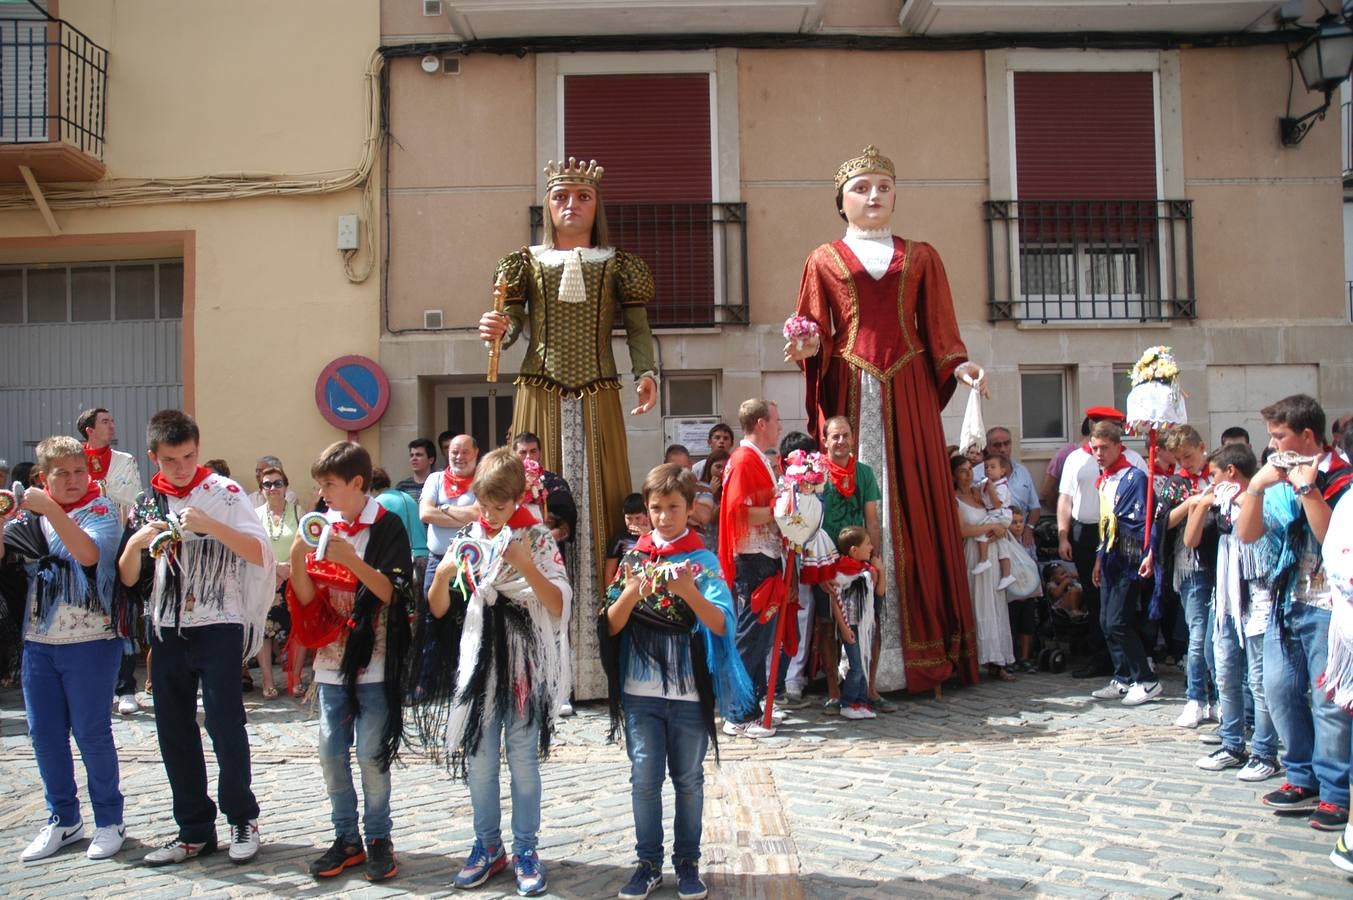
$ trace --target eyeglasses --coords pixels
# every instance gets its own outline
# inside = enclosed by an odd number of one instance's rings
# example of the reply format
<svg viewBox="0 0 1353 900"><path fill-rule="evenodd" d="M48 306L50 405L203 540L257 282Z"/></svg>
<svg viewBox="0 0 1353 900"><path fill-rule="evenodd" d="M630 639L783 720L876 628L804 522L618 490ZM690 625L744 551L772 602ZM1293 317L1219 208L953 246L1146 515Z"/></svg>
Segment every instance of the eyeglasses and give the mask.
<svg viewBox="0 0 1353 900"><path fill-rule="evenodd" d="M281 489L286 486L284 482L278 481L265 481L261 483L264 490Z"/></svg>

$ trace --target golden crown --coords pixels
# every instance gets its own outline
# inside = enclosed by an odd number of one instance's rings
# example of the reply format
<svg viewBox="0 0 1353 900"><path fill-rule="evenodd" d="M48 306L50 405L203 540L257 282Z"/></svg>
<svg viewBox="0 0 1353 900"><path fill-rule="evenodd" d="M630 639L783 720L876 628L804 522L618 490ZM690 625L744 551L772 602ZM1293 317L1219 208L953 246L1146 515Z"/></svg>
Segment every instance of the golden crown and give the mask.
<svg viewBox="0 0 1353 900"><path fill-rule="evenodd" d="M549 160L543 170L546 176L546 191L559 183L588 184L596 188L604 175L604 168L592 160L582 163L570 156L565 164Z"/></svg>
<svg viewBox="0 0 1353 900"><path fill-rule="evenodd" d="M835 177L835 186L838 191L852 178L865 174L882 174L895 178L896 173L892 160L881 155L876 147L872 144L865 147L862 155L848 160L839 167Z"/></svg>

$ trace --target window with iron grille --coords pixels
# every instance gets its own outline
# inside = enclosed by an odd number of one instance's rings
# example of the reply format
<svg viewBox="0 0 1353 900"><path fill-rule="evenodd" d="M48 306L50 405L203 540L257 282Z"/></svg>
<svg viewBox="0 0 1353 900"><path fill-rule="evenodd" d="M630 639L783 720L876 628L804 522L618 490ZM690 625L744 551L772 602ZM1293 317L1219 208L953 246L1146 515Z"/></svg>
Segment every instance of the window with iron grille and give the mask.
<svg viewBox="0 0 1353 900"><path fill-rule="evenodd" d="M1156 73L1149 71L1019 71L1012 73L1016 200L991 200L985 205L989 231L990 319L1051 322L1083 320L1160 320L1194 316L1191 202L1159 198L1156 121Z"/></svg>
<svg viewBox="0 0 1353 900"><path fill-rule="evenodd" d="M42 324L159 319L178 319L182 317L184 269L182 259L64 264L42 264L0 267L0 325Z"/></svg>

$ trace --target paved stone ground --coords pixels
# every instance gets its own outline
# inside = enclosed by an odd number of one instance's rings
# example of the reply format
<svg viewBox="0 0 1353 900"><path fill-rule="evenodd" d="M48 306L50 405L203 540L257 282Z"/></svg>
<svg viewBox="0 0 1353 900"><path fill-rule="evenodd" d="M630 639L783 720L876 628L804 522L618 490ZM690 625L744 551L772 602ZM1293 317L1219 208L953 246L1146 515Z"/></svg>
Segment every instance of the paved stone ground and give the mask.
<svg viewBox="0 0 1353 900"><path fill-rule="evenodd" d="M1090 700L1086 692L1100 685L1059 676L1037 675L924 698L903 698L899 712L859 724L805 710L769 742L724 739L721 765L707 764L703 862L713 896L746 898L999 897L1351 897L1353 884L1326 860L1335 836L1312 831L1302 817L1282 819L1259 807L1257 797L1280 782L1246 785L1227 773L1205 773L1192 764L1205 751L1194 733L1170 725L1183 701L1173 698L1134 710ZM168 870L140 867L142 853L173 836L169 797L149 711L115 722L127 802L128 845L113 861L88 862L80 846L26 867L16 857L44 821L45 809L17 690L0 692L0 895L34 897L139 894L143 896L444 896L473 838L466 789L431 764L415 758L394 773L393 808L400 876L386 885L370 886L358 875L317 884L304 873L306 865L330 840L327 803L314 753L316 725L309 708L285 699L265 703L249 695L255 785L262 807L263 852L253 864L234 867L221 854ZM541 852L549 867L552 896L612 897L631 872L632 842L627 763L622 749L604 744L605 711L595 704L562 724L555 755L543 765L544 801ZM477 894L483 897L515 896L510 876L499 876ZM1167 677L1167 698L1182 695L1182 677ZM671 876L655 897L675 897Z"/></svg>

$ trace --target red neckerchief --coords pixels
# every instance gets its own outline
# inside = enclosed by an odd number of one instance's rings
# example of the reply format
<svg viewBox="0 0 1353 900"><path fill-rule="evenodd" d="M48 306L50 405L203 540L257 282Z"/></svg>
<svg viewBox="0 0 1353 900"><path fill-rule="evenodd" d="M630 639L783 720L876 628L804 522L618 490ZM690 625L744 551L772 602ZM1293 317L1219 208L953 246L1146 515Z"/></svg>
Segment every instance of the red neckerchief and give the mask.
<svg viewBox="0 0 1353 900"><path fill-rule="evenodd" d="M89 488L85 494L78 500L73 503L66 503L59 501L55 501L60 505L64 512L68 513L89 503L101 495L101 489L97 483L91 481ZM45 487L49 496L51 496L50 489Z"/></svg>
<svg viewBox="0 0 1353 900"><path fill-rule="evenodd" d="M696 533L688 529L685 534L661 547L657 545L652 536L653 532L644 533L635 544L634 551L648 555L652 559L659 557L691 552L704 549L704 543Z"/></svg>
<svg viewBox="0 0 1353 900"><path fill-rule="evenodd" d="M1087 453L1093 455L1089 441L1087 440L1081 445L1081 449Z"/></svg>
<svg viewBox="0 0 1353 900"><path fill-rule="evenodd" d="M443 487L443 492L447 499L455 499L468 492L473 482L473 473L466 476L459 476L454 474L448 464L442 475Z"/></svg>
<svg viewBox="0 0 1353 900"><path fill-rule="evenodd" d="M345 536L352 536L358 534L380 520L386 511L383 506L378 506L375 515L371 523L360 522L361 516L360 512L357 521L351 522L341 519L332 523L333 532Z"/></svg>
<svg viewBox="0 0 1353 900"><path fill-rule="evenodd" d="M153 489L163 494L182 499L187 497L194 489L210 476L214 474L212 470L203 466L198 466L192 478L189 483L181 487L172 484L161 472L157 472L152 476L151 483Z"/></svg>
<svg viewBox="0 0 1353 900"><path fill-rule="evenodd" d="M86 442L83 446L85 456L92 478L96 480L101 481L105 479L111 462L112 446L108 445L101 449L94 449Z"/></svg>
<svg viewBox="0 0 1353 900"><path fill-rule="evenodd" d="M1322 493L1327 503L1338 493L1353 483L1353 467L1332 446L1326 445L1325 450L1329 460L1325 473L1328 479Z"/></svg>
<svg viewBox="0 0 1353 900"><path fill-rule="evenodd" d="M1096 489L1102 486L1105 481L1117 472L1131 467L1131 463L1127 459L1125 454L1120 454L1116 461L1106 469L1102 469L1100 474L1096 482Z"/></svg>
<svg viewBox="0 0 1353 900"><path fill-rule="evenodd" d="M834 487L838 494L847 499L853 496L857 486L856 475L856 459L852 453L845 465L836 465L828 455L826 460L829 476Z"/></svg>
<svg viewBox="0 0 1353 900"><path fill-rule="evenodd" d="M1185 468L1181 466L1176 469L1175 474L1188 481L1191 493L1196 493L1200 491L1206 482L1206 476L1202 473L1195 475Z"/></svg>
<svg viewBox="0 0 1353 900"><path fill-rule="evenodd" d="M525 506L519 505L504 525L509 529L514 530L529 527L540 522ZM498 533L501 529L490 524L481 513L478 521L486 536L492 537Z"/></svg>
<svg viewBox="0 0 1353 900"><path fill-rule="evenodd" d="M838 573L850 577L854 577L867 570L872 570L872 566L867 562L855 559L847 554L842 554L836 564Z"/></svg>

